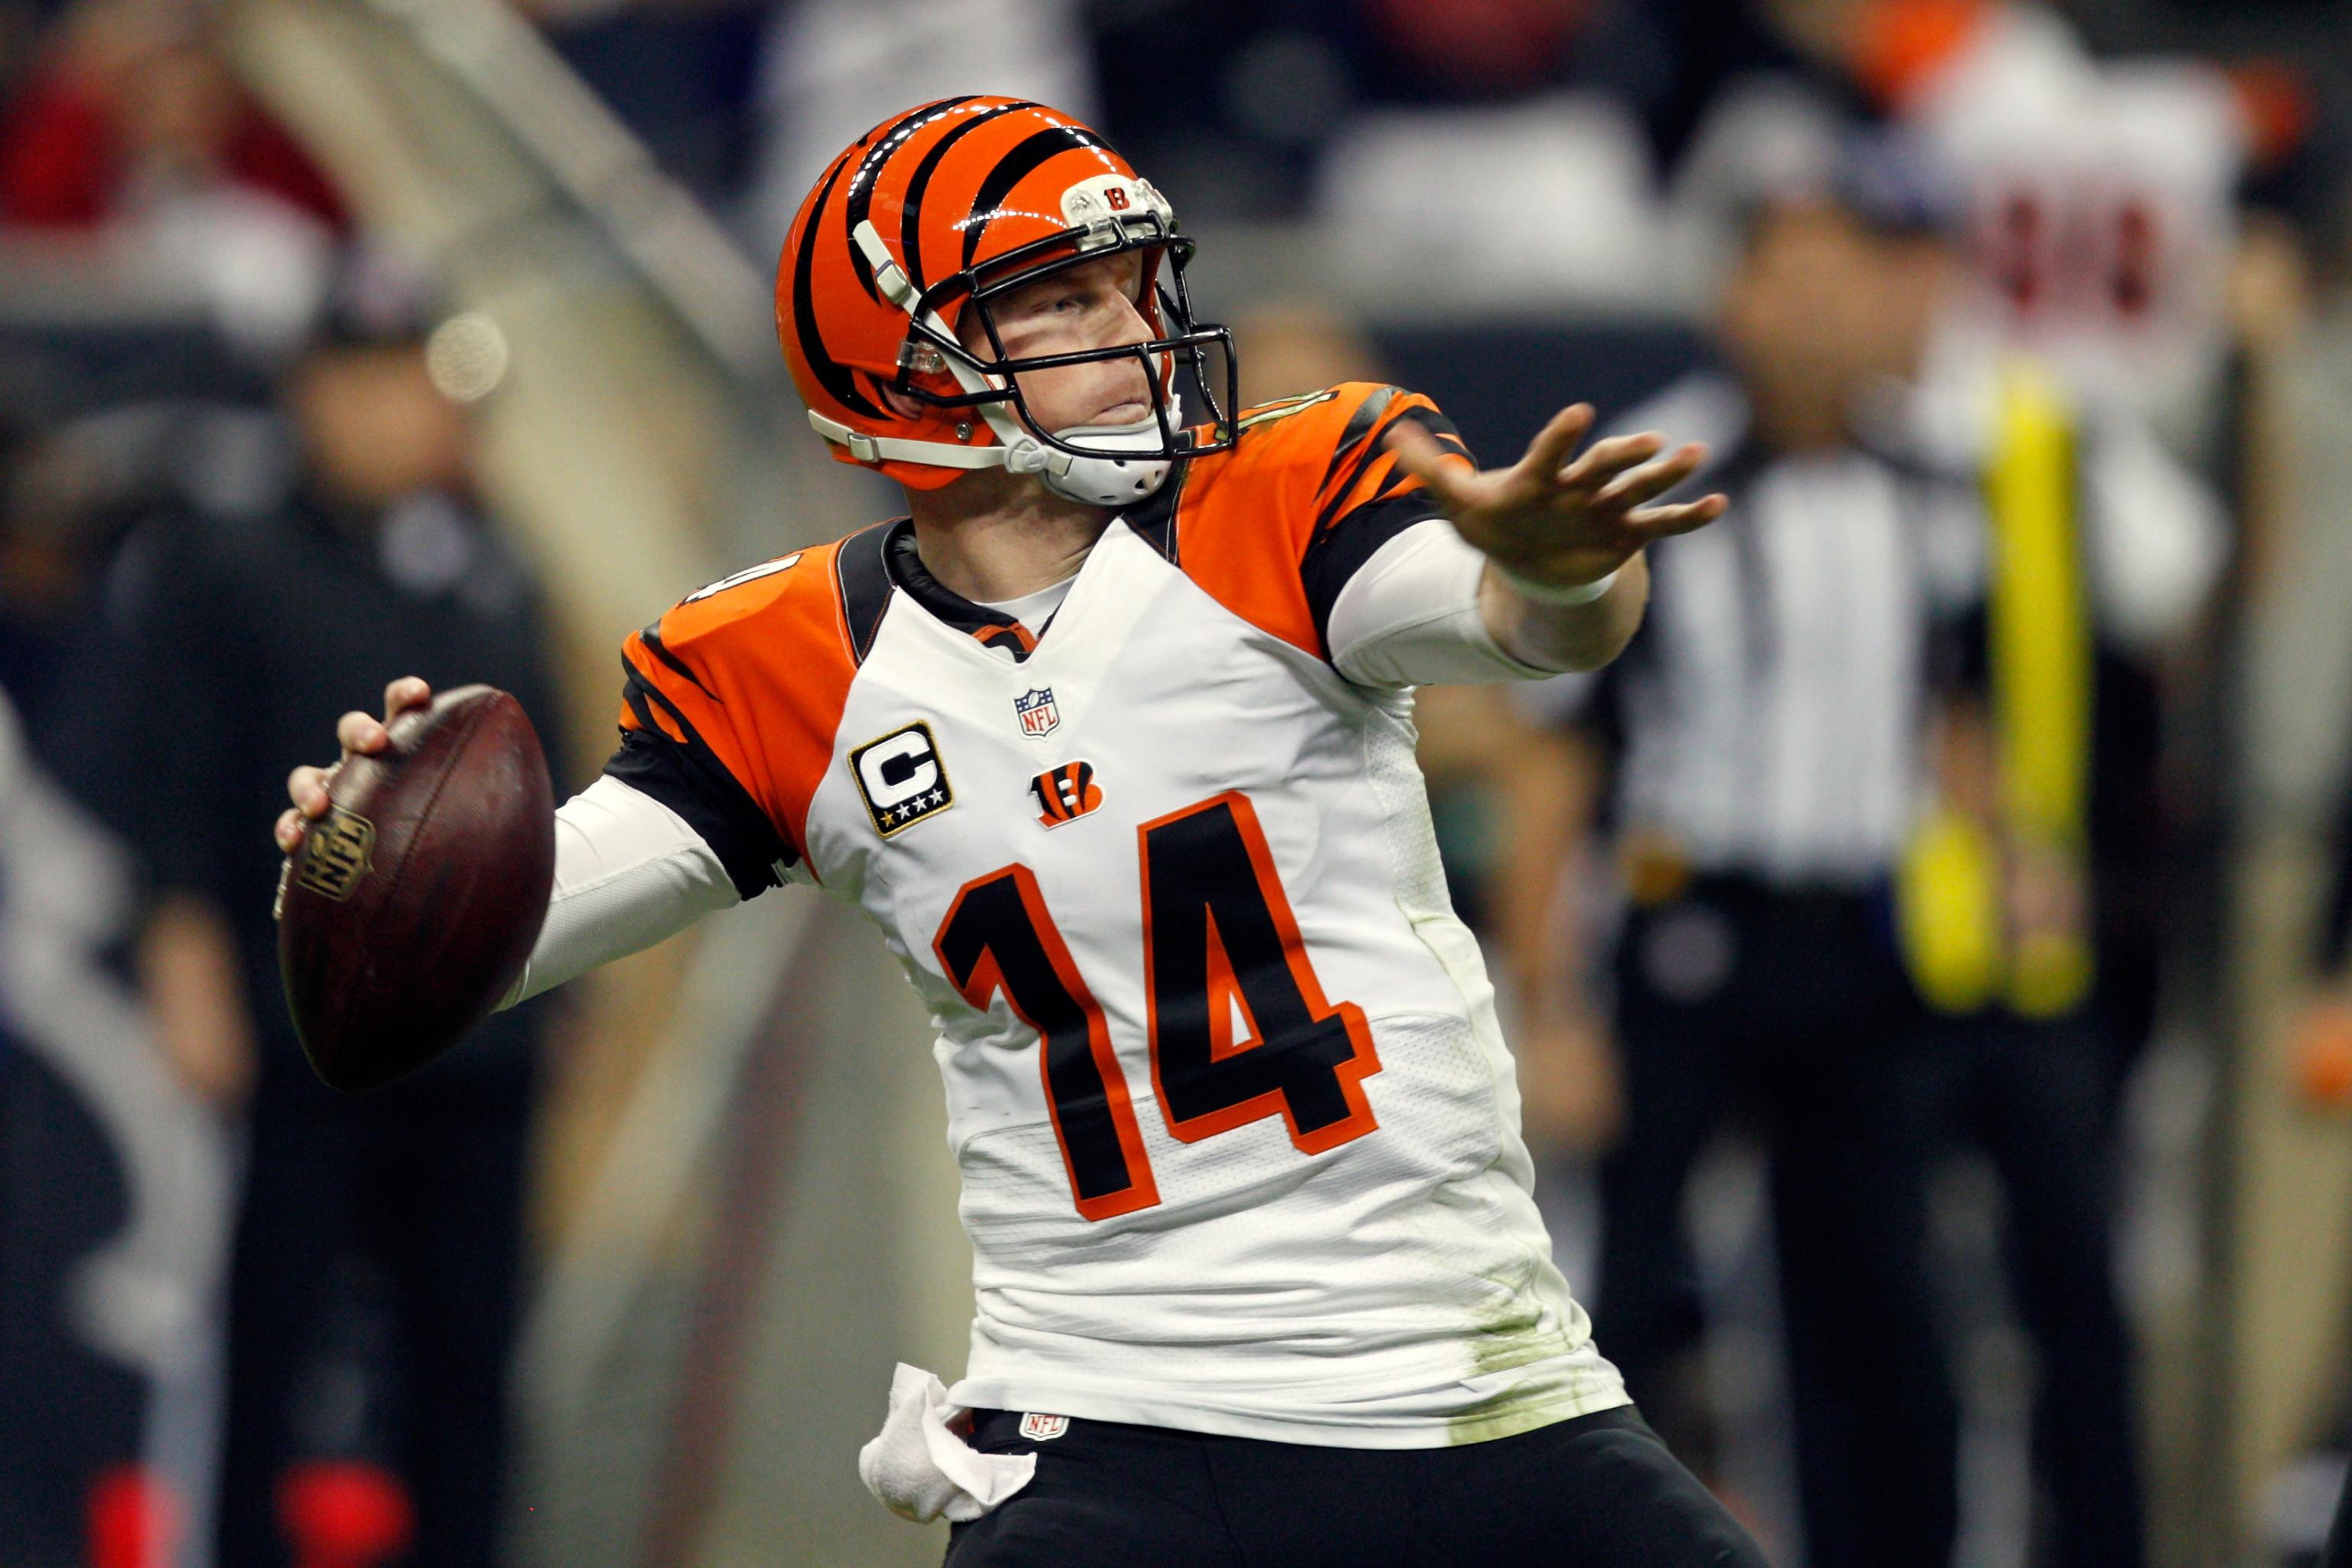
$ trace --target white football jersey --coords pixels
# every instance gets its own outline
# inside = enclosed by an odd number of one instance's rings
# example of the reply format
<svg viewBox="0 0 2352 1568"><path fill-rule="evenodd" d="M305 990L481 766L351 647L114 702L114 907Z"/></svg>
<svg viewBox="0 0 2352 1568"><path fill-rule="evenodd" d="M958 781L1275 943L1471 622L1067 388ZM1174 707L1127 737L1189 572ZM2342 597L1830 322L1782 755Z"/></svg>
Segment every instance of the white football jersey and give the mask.
<svg viewBox="0 0 2352 1568"><path fill-rule="evenodd" d="M2086 54L2063 18L2037 5L2006 5L1989 13L1969 46L1926 85L1909 107L1908 120L1929 139L1966 189L1972 287L1965 327L2001 345L2028 350L2060 372L2090 405L2159 416L2210 392L2226 346L2225 287L2237 237L2236 189L2246 163L2248 134L2242 109L2224 77L2191 60L2100 62Z"/></svg>
<svg viewBox="0 0 2352 1568"><path fill-rule="evenodd" d="M1557 1269L1534 1205L1514 1074L1474 938L1451 910L1415 759L1409 692L1359 688L1334 670L1323 645L1336 592L1381 544L1433 512L1380 442L1399 419L1460 445L1424 398L1354 384L1253 412L1234 449L1187 462L1151 504L1112 523L1039 634L949 592L926 573L904 521L771 563L694 595L628 643L625 744L608 771L671 806L707 840L746 897L787 878L856 902L878 926L932 1012L979 1310L958 1403L1348 1447L1422 1447L1496 1437L1627 1402Z"/></svg>

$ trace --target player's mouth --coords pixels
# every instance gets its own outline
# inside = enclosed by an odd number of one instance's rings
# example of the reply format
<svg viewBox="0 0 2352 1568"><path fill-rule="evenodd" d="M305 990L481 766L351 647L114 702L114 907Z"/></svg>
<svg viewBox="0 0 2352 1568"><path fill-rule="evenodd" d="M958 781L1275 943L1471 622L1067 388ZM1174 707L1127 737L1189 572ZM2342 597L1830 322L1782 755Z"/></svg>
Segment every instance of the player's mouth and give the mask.
<svg viewBox="0 0 2352 1568"><path fill-rule="evenodd" d="M1152 410L1148 403L1140 400L1129 399L1107 407L1099 411L1088 423L1097 426L1114 426L1133 424L1151 416Z"/></svg>

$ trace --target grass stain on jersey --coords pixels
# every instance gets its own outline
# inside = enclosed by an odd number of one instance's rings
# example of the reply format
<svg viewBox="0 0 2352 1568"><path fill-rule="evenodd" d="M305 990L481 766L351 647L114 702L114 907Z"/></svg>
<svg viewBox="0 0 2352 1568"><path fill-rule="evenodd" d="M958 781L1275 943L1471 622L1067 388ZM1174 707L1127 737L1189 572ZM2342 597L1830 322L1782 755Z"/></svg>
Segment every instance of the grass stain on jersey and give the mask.
<svg viewBox="0 0 2352 1568"><path fill-rule="evenodd" d="M1544 1324L1544 1307L1533 1289L1538 1267L1532 1259L1514 1277L1482 1276L1506 1293L1497 1308L1471 1325L1474 1336L1470 1345L1473 1375L1491 1375L1570 1353L1573 1347L1565 1330ZM1487 1441L1533 1430L1559 1418L1559 1409L1566 1391L1555 1378L1538 1378L1477 1401L1455 1413L1448 1422L1448 1443L1461 1445Z"/></svg>

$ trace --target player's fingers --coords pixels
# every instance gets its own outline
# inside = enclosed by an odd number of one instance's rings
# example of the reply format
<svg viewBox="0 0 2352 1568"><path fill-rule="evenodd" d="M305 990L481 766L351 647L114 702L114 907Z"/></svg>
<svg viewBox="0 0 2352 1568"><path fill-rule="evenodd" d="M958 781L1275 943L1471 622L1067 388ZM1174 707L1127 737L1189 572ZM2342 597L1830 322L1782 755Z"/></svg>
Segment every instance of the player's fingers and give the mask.
<svg viewBox="0 0 2352 1568"><path fill-rule="evenodd" d="M1548 476L1558 473L1568 461L1570 453L1591 429L1596 414L1591 404L1580 403L1560 410L1533 439L1523 460L1523 467L1535 474Z"/></svg>
<svg viewBox="0 0 2352 1568"><path fill-rule="evenodd" d="M1573 464L1559 472L1556 482L1562 488L1601 489L1623 472L1653 458L1664 446L1664 438L1653 431L1607 438L1593 445Z"/></svg>
<svg viewBox="0 0 2352 1568"><path fill-rule="evenodd" d="M1398 467L1423 482L1441 506L1449 511L1470 504L1475 498L1470 481L1474 476L1463 465L1447 461L1448 451L1419 426L1402 421L1391 428L1383 444L1395 458Z"/></svg>
<svg viewBox="0 0 2352 1568"><path fill-rule="evenodd" d="M1728 506L1727 496L1716 492L1689 503L1642 509L1628 515L1627 522L1638 531L1644 540L1669 537L1696 531L1723 515Z"/></svg>
<svg viewBox="0 0 2352 1568"><path fill-rule="evenodd" d="M345 712L339 720L335 730L338 741L346 752L367 754L381 750L389 736L384 724L370 714L358 710Z"/></svg>
<svg viewBox="0 0 2352 1568"><path fill-rule="evenodd" d="M1647 463L1621 474L1594 497L1595 504L1633 507L1663 496L1693 477L1706 458L1706 447L1693 442L1662 460Z"/></svg>
<svg viewBox="0 0 2352 1568"><path fill-rule="evenodd" d="M420 678L410 676L396 679L387 685L384 701L385 717L387 721L404 710L426 705L431 700L431 689L428 683Z"/></svg>
<svg viewBox="0 0 2352 1568"><path fill-rule="evenodd" d="M326 812L329 803L326 770L308 765L295 768L289 776L288 792L295 808L306 818L317 818Z"/></svg>
<svg viewBox="0 0 2352 1568"><path fill-rule="evenodd" d="M279 815L275 826L274 836L278 847L284 852L290 854L299 847L304 836L307 821L299 810L289 807Z"/></svg>

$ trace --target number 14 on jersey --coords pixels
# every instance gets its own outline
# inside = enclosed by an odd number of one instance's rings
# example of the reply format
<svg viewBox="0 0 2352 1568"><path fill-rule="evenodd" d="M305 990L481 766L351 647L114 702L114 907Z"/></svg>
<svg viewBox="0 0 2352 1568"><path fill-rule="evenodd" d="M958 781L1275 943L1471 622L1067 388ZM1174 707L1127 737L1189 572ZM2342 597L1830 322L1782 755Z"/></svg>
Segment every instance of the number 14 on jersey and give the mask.
<svg viewBox="0 0 2352 1568"><path fill-rule="evenodd" d="M1301 1153L1322 1153L1376 1128L1361 1082L1381 1067L1360 1008L1325 1000L1275 869L1270 848L1247 797L1231 791L1139 826L1150 1064L1154 1092L1172 1137L1189 1143L1277 1114ZM1059 933L1030 869L1016 862L969 881L957 893L933 944L945 973L970 1004L984 1011L1001 991L1013 1013L1039 1035L1045 1092L1081 1216L1097 1221L1155 1205L1160 1199L1105 1017ZM1237 1011L1248 1036L1234 1038Z"/></svg>

